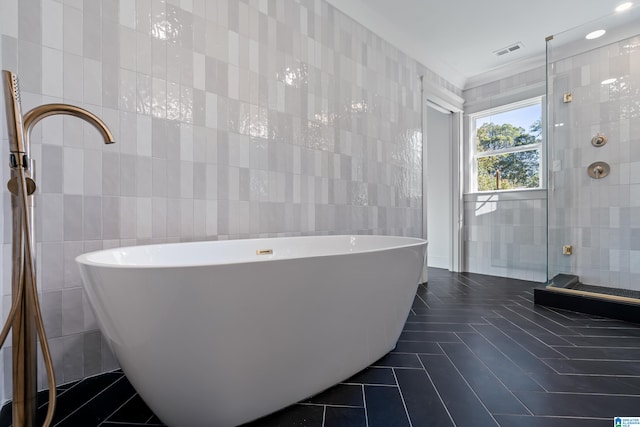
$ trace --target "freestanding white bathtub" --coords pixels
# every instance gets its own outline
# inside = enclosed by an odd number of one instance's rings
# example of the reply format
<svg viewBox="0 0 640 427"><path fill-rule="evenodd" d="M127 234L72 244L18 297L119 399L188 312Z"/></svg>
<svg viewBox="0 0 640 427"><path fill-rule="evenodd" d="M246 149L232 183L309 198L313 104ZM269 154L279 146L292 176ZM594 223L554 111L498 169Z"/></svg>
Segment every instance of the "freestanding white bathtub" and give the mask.
<svg viewBox="0 0 640 427"><path fill-rule="evenodd" d="M233 426L261 417L319 392L351 376L386 354L395 346L412 305L425 258L426 241L413 238L377 236L322 236L167 244L119 248L84 254L77 258L86 290L102 331L127 377L148 405L164 423L172 427Z"/></svg>

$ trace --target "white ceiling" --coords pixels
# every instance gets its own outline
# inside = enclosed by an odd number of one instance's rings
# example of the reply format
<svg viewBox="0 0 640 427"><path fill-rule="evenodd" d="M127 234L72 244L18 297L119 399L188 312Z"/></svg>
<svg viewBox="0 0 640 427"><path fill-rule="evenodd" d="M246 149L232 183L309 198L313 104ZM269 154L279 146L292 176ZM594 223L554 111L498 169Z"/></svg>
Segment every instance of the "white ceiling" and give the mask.
<svg viewBox="0 0 640 427"><path fill-rule="evenodd" d="M598 19L613 13L614 8L626 0L404 0L327 0L334 6L461 88L471 87L481 80L483 74L494 73L508 64L528 63L531 67L544 64L545 38ZM517 51L498 57L493 52L520 41L525 46Z"/></svg>

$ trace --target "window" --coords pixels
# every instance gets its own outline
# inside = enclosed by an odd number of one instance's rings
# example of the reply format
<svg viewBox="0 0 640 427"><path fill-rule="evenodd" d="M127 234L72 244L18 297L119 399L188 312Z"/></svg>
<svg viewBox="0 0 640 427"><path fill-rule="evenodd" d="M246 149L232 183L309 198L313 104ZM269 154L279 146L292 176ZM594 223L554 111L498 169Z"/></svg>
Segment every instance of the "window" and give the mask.
<svg viewBox="0 0 640 427"><path fill-rule="evenodd" d="M481 112L471 115L471 138L472 168L470 187L471 192L542 188L542 98L538 97L524 101Z"/></svg>

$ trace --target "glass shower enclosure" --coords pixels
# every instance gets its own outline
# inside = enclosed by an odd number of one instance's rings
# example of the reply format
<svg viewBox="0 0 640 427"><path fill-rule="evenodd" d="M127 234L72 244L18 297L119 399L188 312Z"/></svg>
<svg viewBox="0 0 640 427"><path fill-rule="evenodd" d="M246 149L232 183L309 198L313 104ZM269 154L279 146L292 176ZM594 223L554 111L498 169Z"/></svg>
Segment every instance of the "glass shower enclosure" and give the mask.
<svg viewBox="0 0 640 427"><path fill-rule="evenodd" d="M614 13L601 19L547 38L547 141L548 199L547 210L547 277L549 286L579 293L589 292L640 299L640 6L633 6L626 11Z"/></svg>

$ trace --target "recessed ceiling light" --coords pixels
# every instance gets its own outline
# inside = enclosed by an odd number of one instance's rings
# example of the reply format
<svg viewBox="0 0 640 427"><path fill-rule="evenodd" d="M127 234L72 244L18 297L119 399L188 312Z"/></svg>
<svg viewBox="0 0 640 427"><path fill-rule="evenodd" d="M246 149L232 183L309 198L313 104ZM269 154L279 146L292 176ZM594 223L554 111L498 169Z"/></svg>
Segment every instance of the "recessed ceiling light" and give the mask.
<svg viewBox="0 0 640 427"><path fill-rule="evenodd" d="M634 4L631 2L625 2L616 7L615 10L617 12L622 12L628 10Z"/></svg>
<svg viewBox="0 0 640 427"><path fill-rule="evenodd" d="M610 78L605 80L604 79L601 83L602 85L606 85L611 84L617 81L617 79L615 78Z"/></svg>
<svg viewBox="0 0 640 427"><path fill-rule="evenodd" d="M605 30L601 29L602 30L597 30L587 34L585 38L590 40L598 38L604 35L606 32Z"/></svg>

